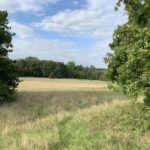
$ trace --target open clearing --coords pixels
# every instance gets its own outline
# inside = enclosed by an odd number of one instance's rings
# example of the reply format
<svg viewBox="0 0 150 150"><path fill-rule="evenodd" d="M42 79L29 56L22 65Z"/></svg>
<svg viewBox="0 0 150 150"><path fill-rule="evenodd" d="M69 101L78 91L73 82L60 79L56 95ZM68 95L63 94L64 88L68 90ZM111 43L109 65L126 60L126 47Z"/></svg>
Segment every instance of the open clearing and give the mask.
<svg viewBox="0 0 150 150"><path fill-rule="evenodd" d="M86 80L68 79L57 79L39 78L20 78L21 82L18 89L20 91L98 91L102 90L106 91L108 90L107 86L107 82L102 81L90 80Z"/></svg>
<svg viewBox="0 0 150 150"><path fill-rule="evenodd" d="M132 107L127 99L124 95L107 90L107 83L99 81L55 79L31 78L21 78L25 81L21 83L18 90L17 101L0 106L0 150L102 150L150 150L150 134L146 133L142 134L129 128L125 129L120 128L119 120L122 119L122 116L125 112L132 111Z"/></svg>

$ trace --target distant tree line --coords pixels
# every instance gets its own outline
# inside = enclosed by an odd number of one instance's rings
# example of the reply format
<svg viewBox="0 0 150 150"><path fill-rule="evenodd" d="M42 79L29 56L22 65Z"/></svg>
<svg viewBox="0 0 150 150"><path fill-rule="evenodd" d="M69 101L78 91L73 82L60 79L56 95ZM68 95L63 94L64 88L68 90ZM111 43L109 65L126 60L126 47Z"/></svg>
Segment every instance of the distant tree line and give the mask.
<svg viewBox="0 0 150 150"><path fill-rule="evenodd" d="M88 67L84 67L81 65L76 65L75 62L71 61L66 64L59 62L44 60L39 60L38 58L34 57L28 57L24 59L19 59L15 61L16 64L19 69L19 76L22 77L40 77L59 78L70 78L81 79L100 80L105 80L105 69L98 69L93 66Z"/></svg>

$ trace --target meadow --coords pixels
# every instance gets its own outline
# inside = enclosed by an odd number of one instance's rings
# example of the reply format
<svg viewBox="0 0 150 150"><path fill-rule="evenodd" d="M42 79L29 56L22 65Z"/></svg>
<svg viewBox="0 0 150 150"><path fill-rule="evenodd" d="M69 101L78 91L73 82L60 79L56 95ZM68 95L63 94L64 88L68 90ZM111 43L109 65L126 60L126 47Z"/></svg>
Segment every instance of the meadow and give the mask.
<svg viewBox="0 0 150 150"><path fill-rule="evenodd" d="M102 150L150 150L150 133L146 132L142 133L132 128L127 122L127 128L122 128L121 120L127 120L125 113L137 113L137 109L130 109L133 107L127 97L120 93L111 92L107 87L108 82L99 81L85 80L63 79L32 78L21 78L22 81L18 88L17 100L14 102L0 106L0 150ZM140 105L140 103L136 105Z"/></svg>

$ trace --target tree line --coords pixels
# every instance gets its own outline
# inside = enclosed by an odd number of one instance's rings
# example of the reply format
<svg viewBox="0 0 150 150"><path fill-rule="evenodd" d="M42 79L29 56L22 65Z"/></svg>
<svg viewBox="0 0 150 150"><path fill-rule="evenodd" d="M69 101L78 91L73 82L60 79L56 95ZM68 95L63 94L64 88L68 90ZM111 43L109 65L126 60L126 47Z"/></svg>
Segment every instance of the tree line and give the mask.
<svg viewBox="0 0 150 150"><path fill-rule="evenodd" d="M15 65L17 66L18 70L18 76L23 77L40 77L59 78L68 78L81 79L100 80L105 80L105 69L100 69L93 67L95 66L85 67L81 65L76 65L75 62L71 61L70 61L66 64L65 64L62 62L58 62L46 60L39 60L38 58L34 57L26 57L28 58L15 60Z"/></svg>

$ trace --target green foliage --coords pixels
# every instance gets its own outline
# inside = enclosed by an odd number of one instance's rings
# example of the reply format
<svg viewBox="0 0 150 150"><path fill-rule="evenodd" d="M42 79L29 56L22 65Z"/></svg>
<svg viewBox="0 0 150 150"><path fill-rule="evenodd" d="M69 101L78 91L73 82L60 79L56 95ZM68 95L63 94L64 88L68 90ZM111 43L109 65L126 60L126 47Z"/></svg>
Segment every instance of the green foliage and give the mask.
<svg viewBox="0 0 150 150"><path fill-rule="evenodd" d="M144 102L148 105L150 105L150 88L146 88L145 91L144 96L145 94Z"/></svg>
<svg viewBox="0 0 150 150"><path fill-rule="evenodd" d="M8 58L8 53L11 52L12 52L12 46L11 42L13 34L9 31L10 29L10 27L8 27L8 23L7 16L8 16L7 12L3 11L0 11L0 103L11 101L13 100L13 96L15 91L15 89L17 86L19 81L16 74L17 72L17 67L15 66L13 61Z"/></svg>
<svg viewBox="0 0 150 150"><path fill-rule="evenodd" d="M57 62L45 60L40 60L35 57L26 57L28 58L16 60L16 64L18 67L20 71L19 72L19 76L23 77L27 76L40 77L61 78L72 78L81 79L100 80L106 80L105 77L105 69L99 69L92 66L88 67L84 67L81 65L76 65L75 62L71 61L66 64L65 64L61 62Z"/></svg>
<svg viewBox="0 0 150 150"><path fill-rule="evenodd" d="M0 83L0 103L2 103L7 100L11 100L12 96L11 98L12 95L12 92L14 92L10 90L9 86L1 82Z"/></svg>
<svg viewBox="0 0 150 150"><path fill-rule="evenodd" d="M121 112L120 117L117 119L119 119L119 123L120 129L126 129L124 130L130 129L134 131L142 133L145 132L150 131L150 108L148 106L146 107L142 104L137 104L133 106L129 105L125 107L124 106Z"/></svg>
<svg viewBox="0 0 150 150"><path fill-rule="evenodd" d="M116 8L118 9L122 1L125 5L125 11L127 12L128 18L128 22L118 27L115 31L113 37L113 41L110 45L111 50L112 48L113 53L110 53L107 55L106 62L108 65L108 78L114 83L118 83L116 84L120 85L120 89L126 94L135 99L136 99L139 93L143 92L145 96L145 100L144 98L146 104L150 104L150 89L149 91L150 85L150 1L148 0L141 1L139 0L119 0Z"/></svg>

